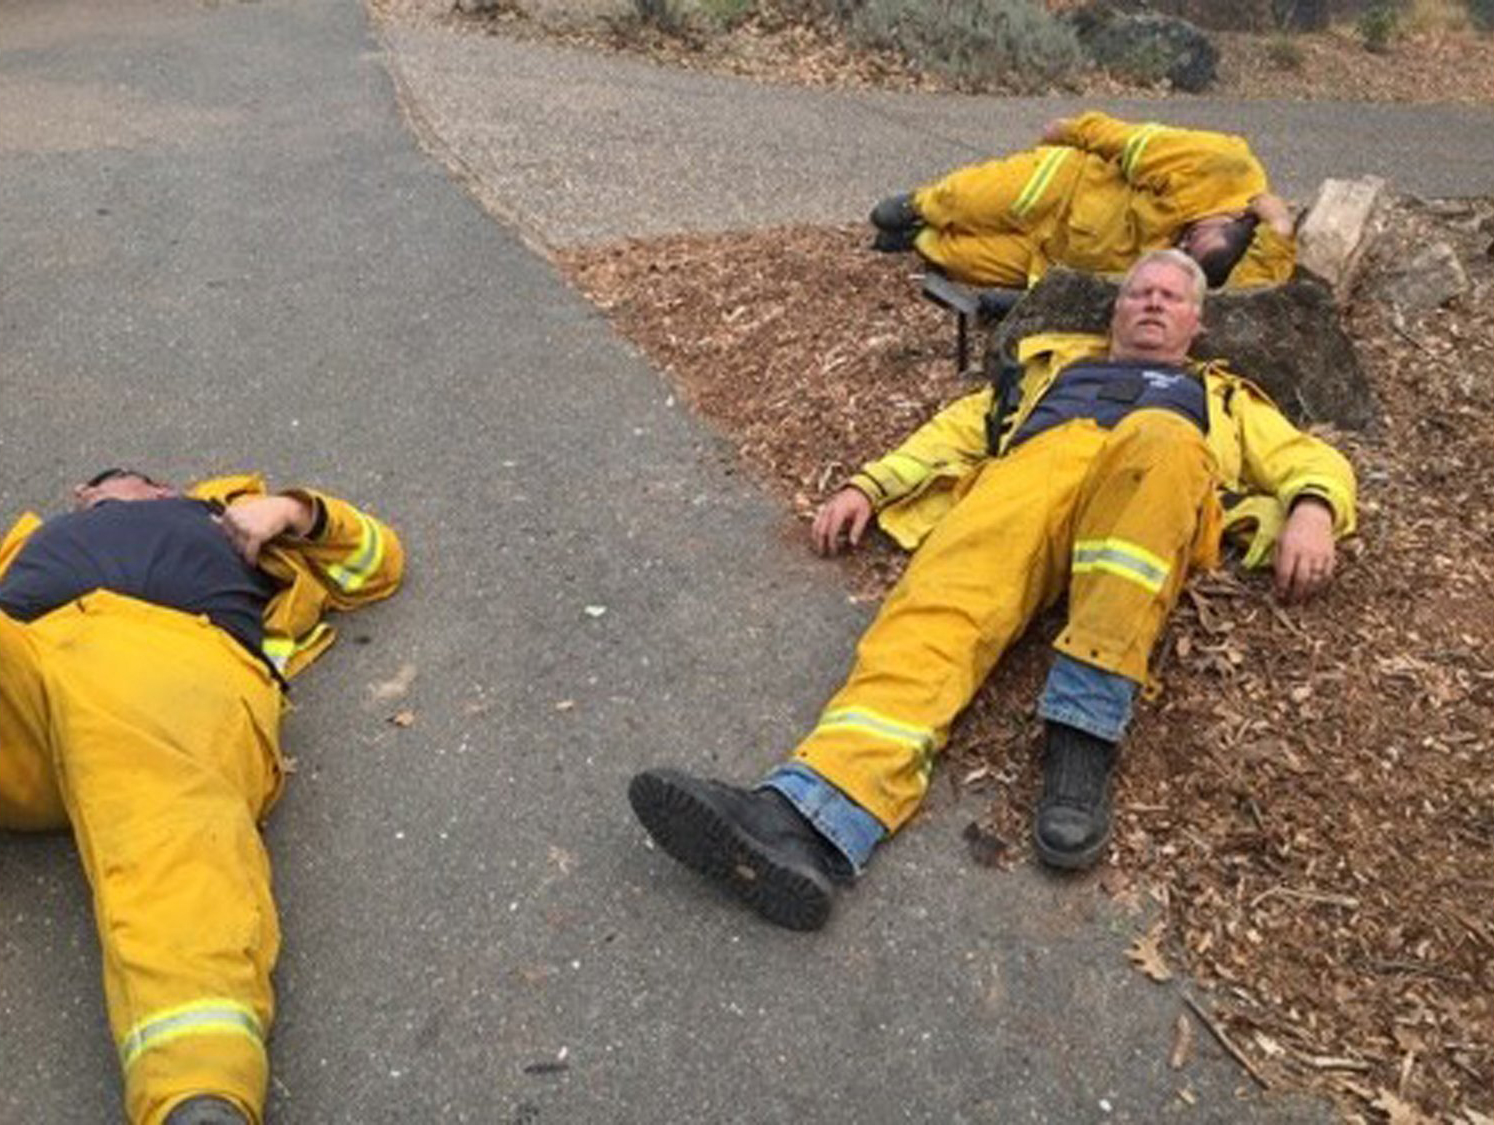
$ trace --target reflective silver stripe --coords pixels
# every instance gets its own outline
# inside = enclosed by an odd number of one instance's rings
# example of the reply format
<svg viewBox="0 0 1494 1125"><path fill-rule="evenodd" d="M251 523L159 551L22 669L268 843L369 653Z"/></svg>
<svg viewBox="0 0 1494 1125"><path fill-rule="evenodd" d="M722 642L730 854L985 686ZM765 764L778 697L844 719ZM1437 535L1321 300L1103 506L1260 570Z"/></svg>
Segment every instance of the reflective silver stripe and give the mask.
<svg viewBox="0 0 1494 1125"><path fill-rule="evenodd" d="M1114 538L1076 543L1073 553L1072 573L1106 572L1138 584L1152 593L1160 592L1171 570L1169 563L1138 545Z"/></svg>
<svg viewBox="0 0 1494 1125"><path fill-rule="evenodd" d="M327 573L345 593L354 593L367 583L382 563L384 555L384 542L377 523L360 512L356 514L361 526L360 541L352 558L343 563L330 566Z"/></svg>
<svg viewBox="0 0 1494 1125"><path fill-rule="evenodd" d="M215 999L196 1002L161 1011L136 1024L121 1040L119 1050L122 1068L128 1069L146 1050L185 1036L212 1034L231 1034L249 1038L263 1049L263 1033L258 1017L246 1006L228 999Z"/></svg>

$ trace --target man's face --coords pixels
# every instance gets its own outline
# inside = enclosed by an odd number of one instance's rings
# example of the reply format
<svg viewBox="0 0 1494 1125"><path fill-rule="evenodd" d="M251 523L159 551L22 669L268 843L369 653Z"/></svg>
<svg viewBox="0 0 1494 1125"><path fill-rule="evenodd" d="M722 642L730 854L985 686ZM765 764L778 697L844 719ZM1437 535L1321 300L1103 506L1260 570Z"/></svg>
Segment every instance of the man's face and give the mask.
<svg viewBox="0 0 1494 1125"><path fill-rule="evenodd" d="M1202 218L1189 225L1182 233L1178 240L1177 247L1196 260L1202 260L1210 253L1224 249L1227 244L1225 234L1234 222L1243 216L1244 212L1231 212Z"/></svg>
<svg viewBox="0 0 1494 1125"><path fill-rule="evenodd" d="M175 495L175 491L168 486L160 484L141 474L131 471L117 471L78 485L73 490L75 508L81 510L89 509L106 500L125 501L153 500Z"/></svg>
<svg viewBox="0 0 1494 1125"><path fill-rule="evenodd" d="M1201 309L1194 303L1191 277L1182 267L1163 261L1149 263L1132 273L1116 299L1110 330L1111 356L1117 359L1133 358L1175 362L1183 361L1200 328Z"/></svg>

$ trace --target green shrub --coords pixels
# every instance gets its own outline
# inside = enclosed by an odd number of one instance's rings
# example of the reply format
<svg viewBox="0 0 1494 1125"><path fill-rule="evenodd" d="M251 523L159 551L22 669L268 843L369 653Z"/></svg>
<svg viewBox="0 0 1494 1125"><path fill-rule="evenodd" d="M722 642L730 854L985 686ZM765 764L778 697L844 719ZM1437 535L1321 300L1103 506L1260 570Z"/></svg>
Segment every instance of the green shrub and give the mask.
<svg viewBox="0 0 1494 1125"><path fill-rule="evenodd" d="M772 7L781 15L789 19L803 19L811 21L829 20L843 24L849 23L855 12L863 6L865 0L773 0Z"/></svg>
<svg viewBox="0 0 1494 1125"><path fill-rule="evenodd" d="M753 14L756 7L756 0L698 0L698 5L702 14L710 23L728 30L737 26Z"/></svg>
<svg viewBox="0 0 1494 1125"><path fill-rule="evenodd" d="M919 67L967 86L1003 79L1020 88L1039 89L1081 67L1084 57L1073 29L1030 0L866 0L851 14L851 34L869 46L895 50Z"/></svg>
<svg viewBox="0 0 1494 1125"><path fill-rule="evenodd" d="M1494 31L1494 0L1464 0L1470 17L1476 27L1485 32Z"/></svg>
<svg viewBox="0 0 1494 1125"><path fill-rule="evenodd" d="M1323 31L1329 27L1331 11L1329 0L1270 0L1269 7L1272 24L1278 31Z"/></svg>
<svg viewBox="0 0 1494 1125"><path fill-rule="evenodd" d="M1374 4L1363 12L1357 22L1357 30L1365 49L1376 54L1382 54L1388 51L1399 27L1400 16L1398 11L1389 4L1384 2Z"/></svg>
<svg viewBox="0 0 1494 1125"><path fill-rule="evenodd" d="M1266 44L1265 52L1267 59L1273 67L1280 70L1295 71L1301 70L1305 62L1305 54L1301 46L1289 34L1279 33L1272 36Z"/></svg>
<svg viewBox="0 0 1494 1125"><path fill-rule="evenodd" d="M632 0L634 11L640 23L667 33L675 33L682 29L684 23L681 0Z"/></svg>

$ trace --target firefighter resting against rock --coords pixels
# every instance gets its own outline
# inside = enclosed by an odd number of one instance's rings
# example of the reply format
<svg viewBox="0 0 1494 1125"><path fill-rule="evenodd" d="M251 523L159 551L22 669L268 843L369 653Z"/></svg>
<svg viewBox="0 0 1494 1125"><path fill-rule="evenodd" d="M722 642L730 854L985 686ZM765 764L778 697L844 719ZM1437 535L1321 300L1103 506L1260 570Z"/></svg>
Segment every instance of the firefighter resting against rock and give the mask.
<svg viewBox="0 0 1494 1125"><path fill-rule="evenodd" d="M892 251L912 249L954 279L976 285L1027 288L1055 264L1094 273L1120 273L1148 251L1175 245L1199 261L1212 287L1238 287L1285 282L1294 270L1295 254L1292 219L1284 202L1269 192L1265 171L1244 140L1233 135L1154 124L1130 125L1096 111L1049 124L1040 147L958 170L911 193L883 200L870 216L879 231L875 248Z"/></svg>
<svg viewBox="0 0 1494 1125"><path fill-rule="evenodd" d="M1149 657L1191 566L1215 564L1225 518L1219 493L1253 494L1243 508L1258 527L1248 562L1273 558L1277 593L1289 601L1316 594L1334 572L1335 540L1355 526L1355 480L1349 463L1326 443L1295 428L1260 391L1216 361L1200 363L1187 357L1200 323L1206 280L1192 257L1170 248L1143 257L1123 280L1107 337L1044 333L1020 342L1021 375L1004 395L992 387L954 402L891 454L867 465L821 507L811 530L815 548L826 556L858 542L874 517L899 544L918 551L858 646L850 677L790 759L749 790L665 768L635 775L628 792L635 813L666 853L732 891L771 922L795 929L817 929L830 913L834 884L851 882L881 842L910 820L928 789L933 763L955 720L1000 658L1038 612L1068 595L1067 620L1038 710L1047 725L1042 791L1033 829L1037 855L1056 868L1083 868L1100 859L1110 831L1110 788L1118 752Z"/></svg>
<svg viewBox="0 0 1494 1125"><path fill-rule="evenodd" d="M134 471L108 470L75 489L76 511L45 521L24 515L0 544L0 830L72 829L92 889L109 1019L123 1069L127 1120L138 1125L238 1125L261 1122L268 1078L265 1042L274 1012L270 977L280 942L268 861L258 827L281 790L285 769L278 745L284 685L333 642L326 611L351 609L394 593L402 576L403 554L396 536L379 521L343 501L308 490L269 494L258 475L209 480L181 494Z"/></svg>

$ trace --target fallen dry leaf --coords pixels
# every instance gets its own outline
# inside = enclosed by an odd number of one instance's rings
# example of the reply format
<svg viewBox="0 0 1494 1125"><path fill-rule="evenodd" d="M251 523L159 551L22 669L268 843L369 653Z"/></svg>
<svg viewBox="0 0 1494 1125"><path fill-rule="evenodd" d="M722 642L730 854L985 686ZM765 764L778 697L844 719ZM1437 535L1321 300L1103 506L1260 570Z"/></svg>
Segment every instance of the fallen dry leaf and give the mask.
<svg viewBox="0 0 1494 1125"><path fill-rule="evenodd" d="M407 728L413 725L417 716L413 709L402 709L389 717L388 721L397 727L402 728Z"/></svg>
<svg viewBox="0 0 1494 1125"><path fill-rule="evenodd" d="M1432 1121L1421 1113L1415 1106L1388 1090L1381 1089L1371 1104L1373 1108L1381 1110L1386 1116L1386 1125L1435 1125Z"/></svg>
<svg viewBox="0 0 1494 1125"><path fill-rule="evenodd" d="M1127 950L1127 958L1152 981L1161 983L1172 979L1173 975L1166 962L1160 949L1160 942L1165 929L1166 921L1158 921L1144 934L1138 937Z"/></svg>
<svg viewBox="0 0 1494 1125"><path fill-rule="evenodd" d="M388 680L370 684L369 691L371 699L376 702L386 702L401 697L406 694L416 678L417 668L415 664L407 662L402 664L396 674Z"/></svg>
<svg viewBox="0 0 1494 1125"><path fill-rule="evenodd" d="M971 821L962 832L972 859L978 864L989 867L1000 866L1011 850L1010 845L1003 838L988 830L977 821Z"/></svg>
<svg viewBox="0 0 1494 1125"><path fill-rule="evenodd" d="M1193 1024L1185 1012L1180 1012L1175 1023L1175 1039L1169 1062L1172 1069L1181 1069L1186 1063L1192 1049L1194 1038Z"/></svg>

